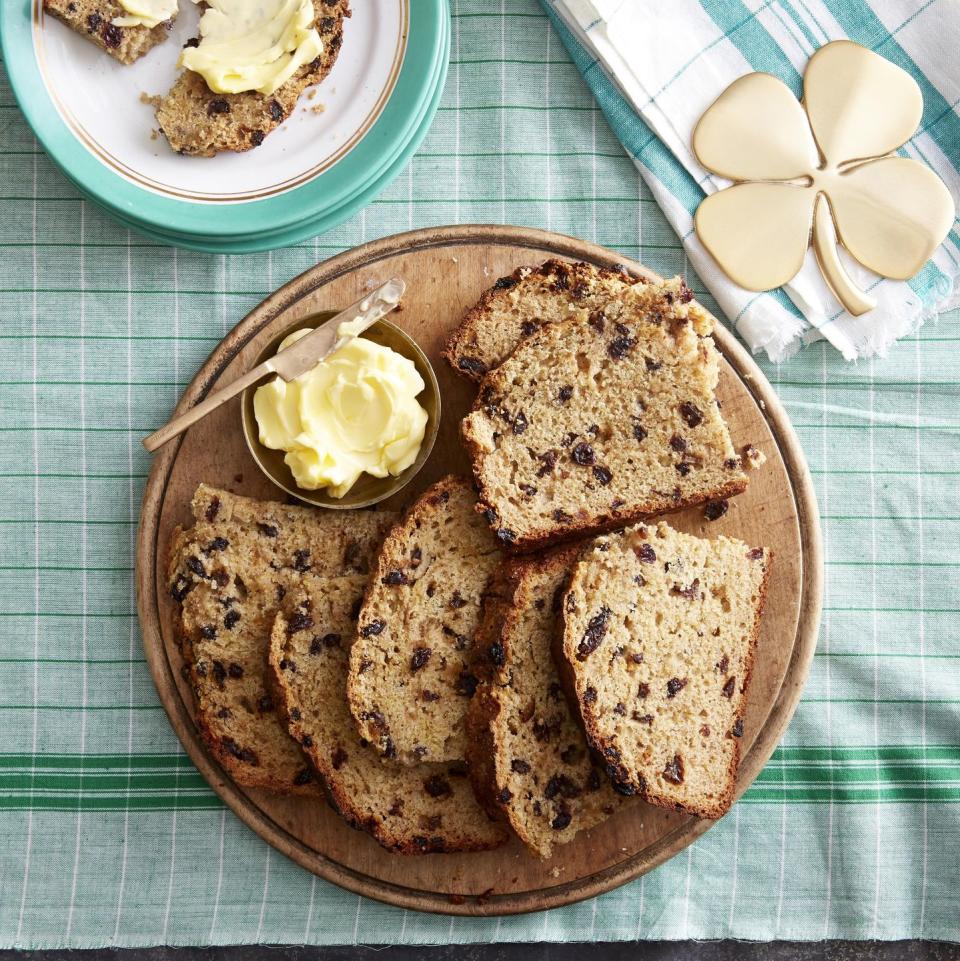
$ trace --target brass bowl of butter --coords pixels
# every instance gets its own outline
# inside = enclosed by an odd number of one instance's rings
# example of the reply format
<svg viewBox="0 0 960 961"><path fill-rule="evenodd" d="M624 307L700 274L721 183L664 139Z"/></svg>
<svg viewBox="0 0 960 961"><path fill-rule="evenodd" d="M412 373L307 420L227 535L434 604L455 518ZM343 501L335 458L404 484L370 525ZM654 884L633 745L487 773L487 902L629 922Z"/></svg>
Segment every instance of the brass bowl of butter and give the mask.
<svg viewBox="0 0 960 961"><path fill-rule="evenodd" d="M356 337L348 338L313 369L288 383L277 377L245 390L241 399L243 432L252 457L274 484L298 499L318 507L341 509L365 508L397 493L418 473L432 451L439 425L441 406L437 380L429 360L409 334L383 318ZM272 357L300 332L306 333L336 315L333 311L302 319L270 341L255 360L256 365Z"/></svg>

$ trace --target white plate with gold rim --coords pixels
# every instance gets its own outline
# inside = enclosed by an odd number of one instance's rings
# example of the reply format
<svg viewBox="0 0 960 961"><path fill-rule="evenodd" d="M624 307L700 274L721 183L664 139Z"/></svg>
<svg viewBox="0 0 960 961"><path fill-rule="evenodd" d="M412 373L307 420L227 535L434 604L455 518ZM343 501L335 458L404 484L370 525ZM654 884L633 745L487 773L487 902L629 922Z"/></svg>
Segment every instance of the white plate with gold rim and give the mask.
<svg viewBox="0 0 960 961"><path fill-rule="evenodd" d="M330 73L311 96L303 96L292 116L253 151L205 159L176 155L157 131L153 108L141 98L164 93L174 82L180 48L197 30L197 10L181 0L181 11L168 39L131 66L122 65L42 11L41 0L18 0L0 9L4 57L16 97L30 125L51 156L86 194L131 225L162 232L174 242L200 240L209 249L242 241L251 246L265 229L282 243L285 232L307 223L326 223L325 213L336 211L341 221L369 198L372 185L380 189L400 170L396 160L412 140L422 136L432 115L445 74L449 32L447 0L376 0L356 4L352 16L345 21L343 47Z"/></svg>

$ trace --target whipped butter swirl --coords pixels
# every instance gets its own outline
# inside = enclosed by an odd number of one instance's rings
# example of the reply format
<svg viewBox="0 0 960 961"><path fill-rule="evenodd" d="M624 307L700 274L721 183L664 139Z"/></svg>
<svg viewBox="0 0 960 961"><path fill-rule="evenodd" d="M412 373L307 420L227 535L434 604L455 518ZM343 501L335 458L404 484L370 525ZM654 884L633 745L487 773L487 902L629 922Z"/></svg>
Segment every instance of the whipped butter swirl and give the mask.
<svg viewBox="0 0 960 961"><path fill-rule="evenodd" d="M152 28L173 18L178 13L178 0L119 0L126 14L112 19L112 25L122 27L141 26Z"/></svg>
<svg viewBox="0 0 960 961"><path fill-rule="evenodd" d="M323 44L315 25L315 10L312 0L206 0L207 8L200 20L200 40L198 46L185 48L179 59L179 65L200 74L213 92L223 93L254 91L269 96L303 66L315 60L323 52Z"/></svg>
<svg viewBox="0 0 960 961"><path fill-rule="evenodd" d="M308 490L324 488L336 499L344 496L364 472L376 477L399 474L414 462L424 439L428 415L416 398L426 387L413 362L389 348L352 334L349 323L339 327L340 346L317 366L289 383L278 377L256 389L253 405L262 445L287 452L284 459L299 487ZM305 329L292 334L279 345L281 350L309 332Z"/></svg>

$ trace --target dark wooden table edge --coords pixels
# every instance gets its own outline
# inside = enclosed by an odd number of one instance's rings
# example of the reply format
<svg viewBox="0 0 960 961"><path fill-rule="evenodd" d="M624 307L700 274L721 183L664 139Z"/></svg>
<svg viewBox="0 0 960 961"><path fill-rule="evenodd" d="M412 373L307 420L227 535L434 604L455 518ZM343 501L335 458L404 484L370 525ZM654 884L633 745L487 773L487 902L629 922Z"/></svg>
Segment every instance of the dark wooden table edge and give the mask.
<svg viewBox="0 0 960 961"><path fill-rule="evenodd" d="M748 941L727 939L711 941L651 941L637 942L465 944L392 946L372 945L334 946L250 945L200 948L180 947L61 949L34 951L0 950L0 961L47 961L76 958L80 961L269 961L443 961L602 961L713 961L959 961L960 943L924 940L880 941L833 940L827 941Z"/></svg>

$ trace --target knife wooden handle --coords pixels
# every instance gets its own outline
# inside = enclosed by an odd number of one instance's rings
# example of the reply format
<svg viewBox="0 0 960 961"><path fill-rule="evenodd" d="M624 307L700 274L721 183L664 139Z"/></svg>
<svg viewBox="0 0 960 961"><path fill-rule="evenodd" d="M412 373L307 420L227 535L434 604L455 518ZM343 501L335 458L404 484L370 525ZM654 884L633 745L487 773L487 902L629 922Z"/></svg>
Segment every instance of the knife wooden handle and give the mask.
<svg viewBox="0 0 960 961"><path fill-rule="evenodd" d="M195 423L265 376L274 372L273 365L268 361L243 375L225 387L215 392L187 411L141 441L148 452L153 452L168 441L186 430Z"/></svg>

